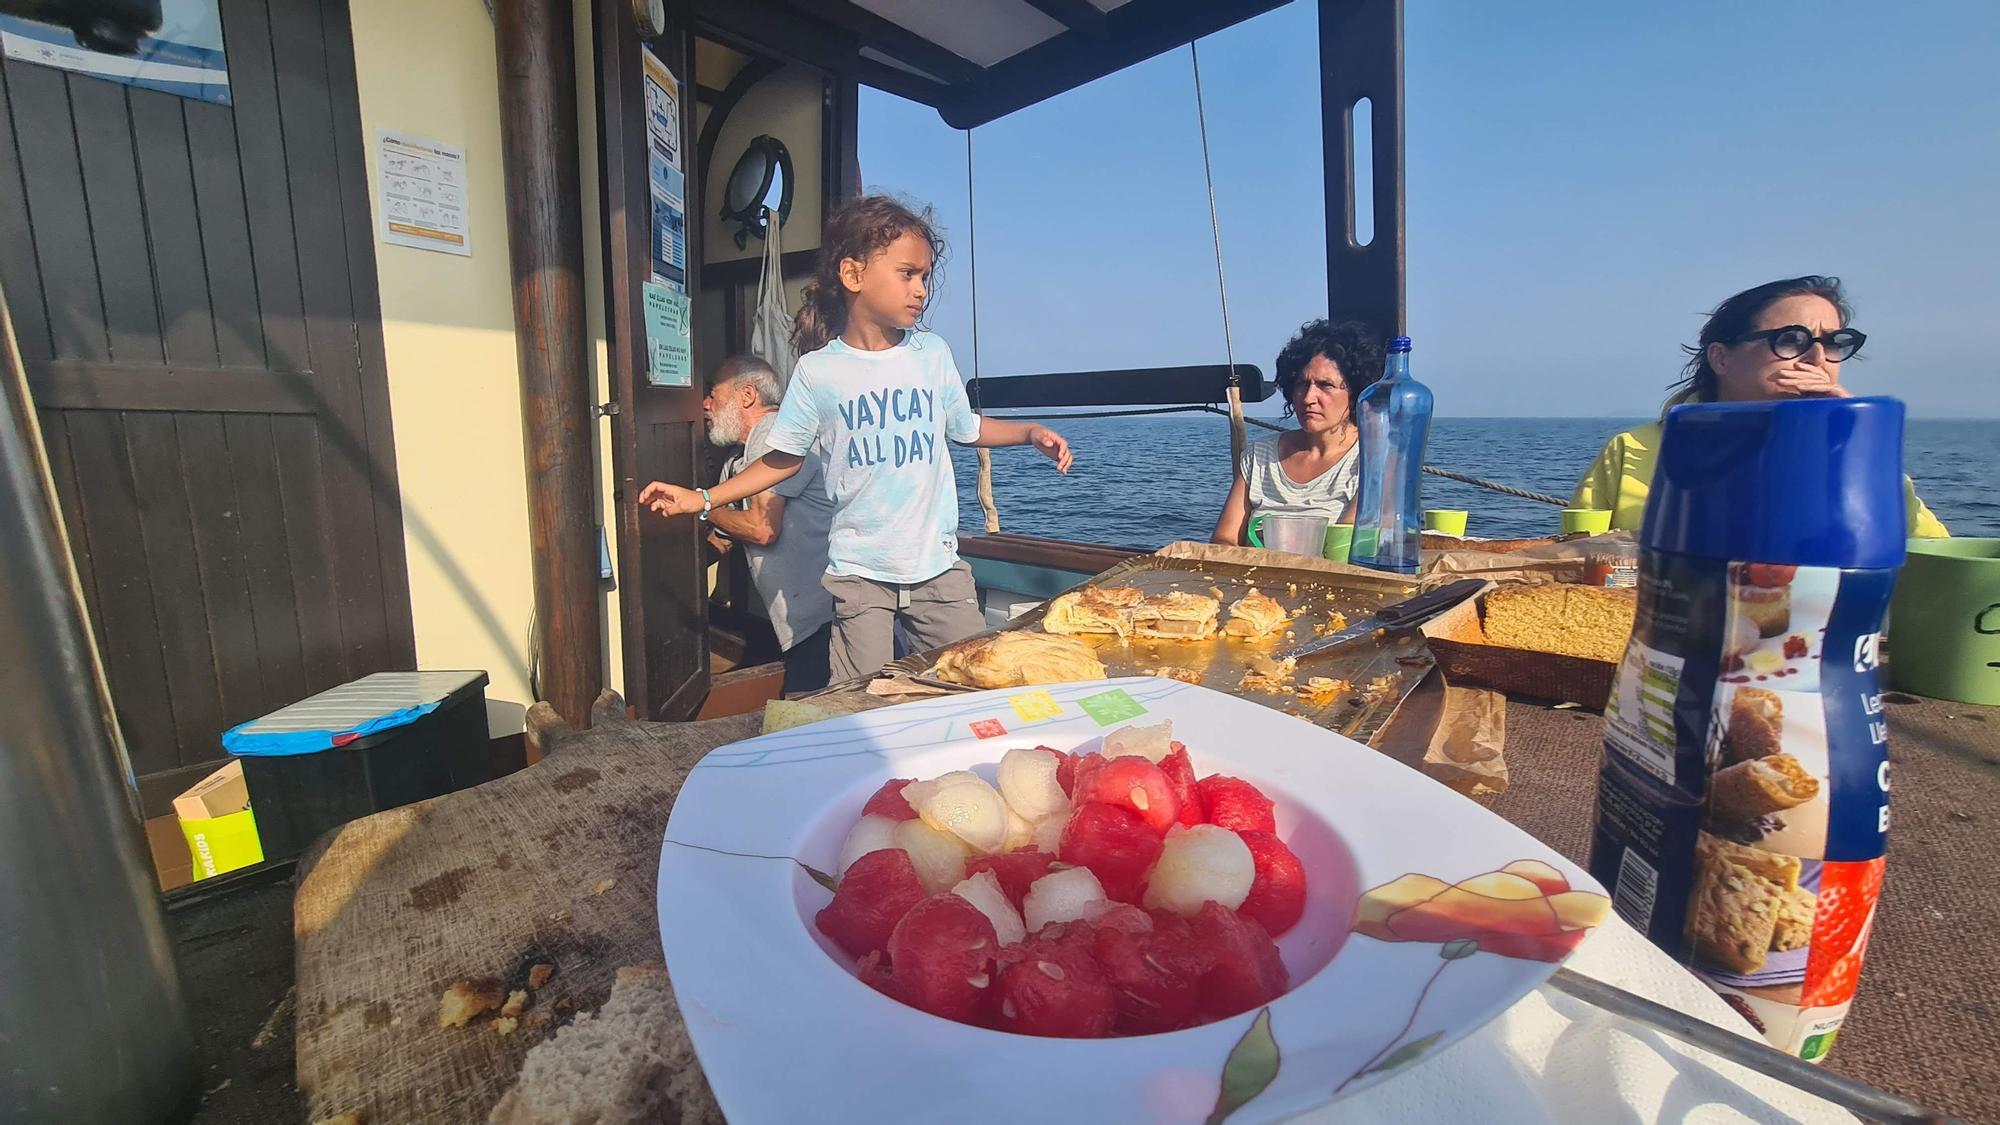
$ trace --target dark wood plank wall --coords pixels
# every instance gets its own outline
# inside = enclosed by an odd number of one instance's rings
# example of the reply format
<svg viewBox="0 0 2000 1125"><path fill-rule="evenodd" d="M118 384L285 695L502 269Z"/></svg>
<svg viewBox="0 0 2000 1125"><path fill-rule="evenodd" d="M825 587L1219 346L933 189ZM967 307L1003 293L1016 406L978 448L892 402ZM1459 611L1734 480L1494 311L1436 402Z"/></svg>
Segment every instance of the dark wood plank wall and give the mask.
<svg viewBox="0 0 2000 1125"><path fill-rule="evenodd" d="M148 814L157 813L222 757L218 735L229 726L369 671L415 666L352 47L345 0L221 0L234 107L195 102L8 60L0 68L0 275L33 387L79 569Z"/></svg>

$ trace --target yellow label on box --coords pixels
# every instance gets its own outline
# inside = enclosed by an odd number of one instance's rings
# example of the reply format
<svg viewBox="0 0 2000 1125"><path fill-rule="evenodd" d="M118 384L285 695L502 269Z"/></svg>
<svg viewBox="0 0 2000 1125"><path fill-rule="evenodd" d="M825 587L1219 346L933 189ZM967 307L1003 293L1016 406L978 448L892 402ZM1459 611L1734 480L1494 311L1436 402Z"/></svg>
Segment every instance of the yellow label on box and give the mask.
<svg viewBox="0 0 2000 1125"><path fill-rule="evenodd" d="M1024 722L1033 722L1056 717L1061 714L1061 705L1045 690L1039 690L1009 697L1009 705Z"/></svg>
<svg viewBox="0 0 2000 1125"><path fill-rule="evenodd" d="M225 816L181 821L181 828L188 843L193 860L195 879L200 880L262 862L263 856L252 809L245 809Z"/></svg>

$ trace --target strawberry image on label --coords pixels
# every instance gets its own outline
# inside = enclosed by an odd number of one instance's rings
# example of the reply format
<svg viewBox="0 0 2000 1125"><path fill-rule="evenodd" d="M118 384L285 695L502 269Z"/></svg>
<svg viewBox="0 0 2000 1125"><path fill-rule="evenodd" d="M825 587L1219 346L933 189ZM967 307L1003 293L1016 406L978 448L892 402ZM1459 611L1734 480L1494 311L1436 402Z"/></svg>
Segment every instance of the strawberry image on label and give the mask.
<svg viewBox="0 0 2000 1125"><path fill-rule="evenodd" d="M1847 1002L1853 997L1865 951L1868 930L1879 895L1885 867L1885 856L1870 861L1823 864L1815 911L1811 946L1801 998L1808 1006L1831 1006Z"/></svg>

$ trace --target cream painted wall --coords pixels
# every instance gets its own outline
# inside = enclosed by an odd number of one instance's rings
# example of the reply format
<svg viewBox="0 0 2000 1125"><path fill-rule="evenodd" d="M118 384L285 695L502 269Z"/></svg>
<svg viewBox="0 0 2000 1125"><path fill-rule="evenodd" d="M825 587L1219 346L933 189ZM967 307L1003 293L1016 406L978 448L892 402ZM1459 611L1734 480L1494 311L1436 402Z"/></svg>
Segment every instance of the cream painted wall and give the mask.
<svg viewBox="0 0 2000 1125"><path fill-rule="evenodd" d="M395 128L466 150L472 256L463 257L384 244L377 238L375 248L418 660L428 668L477 667L489 671L489 726L494 736L520 731L522 712L532 699L528 678L532 597L524 458L500 146L497 70L491 21L480 3L398 3L391 0L350 0L371 201L377 200L377 130ZM605 400L593 119L587 86L579 91L584 174L586 277L599 403ZM607 684L619 684L616 593L606 593ZM578 44L580 78L588 81L588 37Z"/></svg>
<svg viewBox="0 0 2000 1125"><path fill-rule="evenodd" d="M611 402L610 367L603 291L604 271L597 138L594 45L590 3L580 1L573 5L577 87L587 326L596 403ZM603 529L615 574L617 563L616 483L610 450L612 419L598 417L595 433L597 468L598 526ZM602 584L603 668L606 685L625 693L619 592L615 579Z"/></svg>

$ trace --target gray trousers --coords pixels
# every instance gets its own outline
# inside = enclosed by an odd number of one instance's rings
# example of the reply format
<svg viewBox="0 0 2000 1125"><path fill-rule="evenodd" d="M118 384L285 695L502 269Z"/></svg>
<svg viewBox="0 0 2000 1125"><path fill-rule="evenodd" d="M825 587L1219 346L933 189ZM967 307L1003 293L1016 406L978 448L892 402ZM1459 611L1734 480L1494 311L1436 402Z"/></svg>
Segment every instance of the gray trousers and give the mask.
<svg viewBox="0 0 2000 1125"><path fill-rule="evenodd" d="M872 675L893 659L895 626L900 622L918 651L929 650L967 637L986 629L970 568L962 560L941 574L924 582L907 584L886 583L863 577L826 575L821 580L834 599L834 618L829 660L832 684Z"/></svg>

